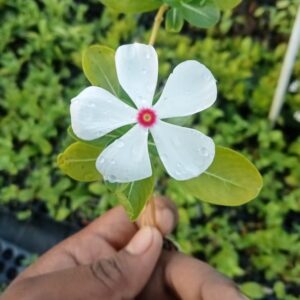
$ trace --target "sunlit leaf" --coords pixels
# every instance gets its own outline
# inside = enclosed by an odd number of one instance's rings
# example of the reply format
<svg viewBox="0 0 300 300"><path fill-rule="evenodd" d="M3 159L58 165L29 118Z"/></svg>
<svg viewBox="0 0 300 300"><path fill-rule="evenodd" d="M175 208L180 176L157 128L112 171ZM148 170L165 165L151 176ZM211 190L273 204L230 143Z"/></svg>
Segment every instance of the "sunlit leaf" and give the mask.
<svg viewBox="0 0 300 300"><path fill-rule="evenodd" d="M217 147L214 161L207 171L198 177L190 180L181 182L181 185L187 192L203 201L219 205L234 206L241 205L255 198L261 190L263 183L261 175L253 164L241 154L230 149L222 147Z"/></svg>
<svg viewBox="0 0 300 300"><path fill-rule="evenodd" d="M160 6L162 2L163 1L157 0L100 0L103 4L117 11L127 13L137 13L150 11L154 10Z"/></svg>
<svg viewBox="0 0 300 300"><path fill-rule="evenodd" d="M78 181L85 182L99 181L102 177L95 167L96 159L101 154L102 148L97 147L80 142L76 142L68 147L65 151L58 156L57 161L59 168L66 174L70 177Z"/></svg>
<svg viewBox="0 0 300 300"><path fill-rule="evenodd" d="M203 28L207 28L211 27L217 23L220 18L220 10L212 0L211 0L204 2L204 4L203 4L196 2L181 2L181 8L183 15L184 19L185 19L191 24L198 27Z"/></svg>
<svg viewBox="0 0 300 300"><path fill-rule="evenodd" d="M109 91L114 95L118 96L120 91L119 84L116 71L115 62L115 51L109 47L98 45L94 45L85 50L82 61L85 75L92 85L104 88L104 89Z"/></svg>
<svg viewBox="0 0 300 300"><path fill-rule="evenodd" d="M230 10L234 8L236 6L241 3L242 0L215 0L216 5L221 9L224 10Z"/></svg>

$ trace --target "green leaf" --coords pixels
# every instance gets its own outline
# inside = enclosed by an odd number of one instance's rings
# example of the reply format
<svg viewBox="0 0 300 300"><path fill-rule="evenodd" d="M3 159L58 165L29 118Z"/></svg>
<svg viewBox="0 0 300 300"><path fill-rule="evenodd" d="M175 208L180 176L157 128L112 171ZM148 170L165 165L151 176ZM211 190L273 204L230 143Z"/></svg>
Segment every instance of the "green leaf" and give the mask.
<svg viewBox="0 0 300 300"><path fill-rule="evenodd" d="M230 10L234 8L236 6L241 3L242 0L215 0L216 5L222 10Z"/></svg>
<svg viewBox="0 0 300 300"><path fill-rule="evenodd" d="M120 137L126 133L132 126L130 125L126 125L111 132L100 138L90 141L83 140L76 136L71 126L69 126L68 131L68 135L69 133L70 137L85 144L91 145L97 147L104 148L108 145L112 143L112 142Z"/></svg>
<svg viewBox="0 0 300 300"><path fill-rule="evenodd" d="M220 18L220 11L219 9L212 0L208 0L204 4L200 4L194 1L189 3L181 1L181 8L183 15L184 19L193 25L202 28L207 28L211 27L217 23Z"/></svg>
<svg viewBox="0 0 300 300"><path fill-rule="evenodd" d="M153 192L154 188L154 176L142 180L129 183L125 190L122 192L116 193L120 201L124 206L129 216L132 221L136 220L139 216Z"/></svg>
<svg viewBox="0 0 300 300"><path fill-rule="evenodd" d="M254 165L242 155L230 149L222 147L216 147L216 153L214 161L207 171L198 177L181 183L184 189L192 195L203 201L219 205L234 206L238 206L250 201L258 195L263 185L262 177Z"/></svg>
<svg viewBox="0 0 300 300"><path fill-rule="evenodd" d="M255 282L247 282L240 285L240 288L243 293L248 296L252 298L250 299L262 299L265 295L264 287L261 285Z"/></svg>
<svg viewBox="0 0 300 300"><path fill-rule="evenodd" d="M58 156L57 161L59 168L66 174L70 177L78 181L85 182L99 181L102 178L100 174L97 170L95 165L97 157L101 154L102 148L97 147L80 142L76 142L68 147L65 151Z"/></svg>
<svg viewBox="0 0 300 300"><path fill-rule="evenodd" d="M82 60L83 68L85 75L92 85L101 87L115 95L118 96L120 91L119 84L116 71L115 62L115 51L109 47L98 45L91 46L84 51Z"/></svg>
<svg viewBox="0 0 300 300"><path fill-rule="evenodd" d="M135 13L146 12L154 10L160 6L162 1L158 0L100 0L103 4L117 11L127 13Z"/></svg>
<svg viewBox="0 0 300 300"><path fill-rule="evenodd" d="M182 13L180 9L176 8L172 8L167 12L166 19L166 23L165 23L167 31L176 33L180 32L184 24L184 21Z"/></svg>

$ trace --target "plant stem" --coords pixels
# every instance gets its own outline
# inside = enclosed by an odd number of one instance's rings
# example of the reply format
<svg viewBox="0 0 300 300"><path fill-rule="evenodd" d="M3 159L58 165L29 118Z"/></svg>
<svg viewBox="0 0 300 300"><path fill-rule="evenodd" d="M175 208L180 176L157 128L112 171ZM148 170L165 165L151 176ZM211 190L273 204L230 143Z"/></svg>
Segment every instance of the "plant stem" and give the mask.
<svg viewBox="0 0 300 300"><path fill-rule="evenodd" d="M159 9L155 17L155 18L151 34L149 42L149 45L154 45L157 37L158 31L162 22L164 18L163 17L165 13L168 9L169 8L168 5L164 4Z"/></svg>

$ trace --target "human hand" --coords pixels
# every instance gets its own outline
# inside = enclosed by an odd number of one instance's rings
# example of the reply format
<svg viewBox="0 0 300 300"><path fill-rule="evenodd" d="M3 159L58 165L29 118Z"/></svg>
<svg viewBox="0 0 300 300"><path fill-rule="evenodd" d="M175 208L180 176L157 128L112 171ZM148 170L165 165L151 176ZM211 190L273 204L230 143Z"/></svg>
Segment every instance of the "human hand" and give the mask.
<svg viewBox="0 0 300 300"><path fill-rule="evenodd" d="M109 211L82 230L56 246L39 258L37 262L22 273L10 286L2 296L1 300L14 300L18 299L27 300L56 300L60 299L69 300L97 300L138 299L145 300L150 299L167 300L171 299L198 300L238 300L247 299L239 293L234 284L205 263L177 252L162 251L162 236L171 232L176 224L176 211L171 202L161 199L156 199L156 210L157 221L160 231L151 227L144 227L139 229L138 225L131 223L122 207L117 207ZM150 214L149 210L144 214Z"/></svg>

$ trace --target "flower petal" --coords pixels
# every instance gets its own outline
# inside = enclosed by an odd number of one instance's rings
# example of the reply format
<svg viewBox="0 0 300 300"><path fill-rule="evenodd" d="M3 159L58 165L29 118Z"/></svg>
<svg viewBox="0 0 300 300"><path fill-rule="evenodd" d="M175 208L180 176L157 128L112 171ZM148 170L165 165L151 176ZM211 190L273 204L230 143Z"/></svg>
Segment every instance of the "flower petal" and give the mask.
<svg viewBox="0 0 300 300"><path fill-rule="evenodd" d="M160 98L154 107L158 114L159 118L167 118L191 115L210 107L215 102L217 95L216 81L212 74L205 66L198 62L190 60L192 61L186 61L178 65L168 79L165 87Z"/></svg>
<svg viewBox="0 0 300 300"><path fill-rule="evenodd" d="M114 130L123 126L134 123L136 122L137 114L137 110L129 106L102 88L92 86L85 89L76 97L71 100L70 112L71 114L71 125L74 132L78 137L84 140L92 140L101 137Z"/></svg>
<svg viewBox="0 0 300 300"><path fill-rule="evenodd" d="M147 107L151 107L157 83L158 73L158 60L156 51L152 46L137 43L118 47L116 54L116 66L118 78L121 85L126 92L131 98L138 108Z"/></svg>
<svg viewBox="0 0 300 300"><path fill-rule="evenodd" d="M137 181L151 176L152 172L148 149L148 130L143 129L140 125L136 125L131 129L127 133L107 147L100 155L96 162L96 167L103 176L105 180L112 182L118 182L120 183Z"/></svg>
<svg viewBox="0 0 300 300"><path fill-rule="evenodd" d="M169 175L178 180L185 180L199 176L202 173L208 168L214 159L215 147L213 140L200 132L196 130L173 125L162 121L160 121L150 130L153 137L160 157Z"/></svg>

